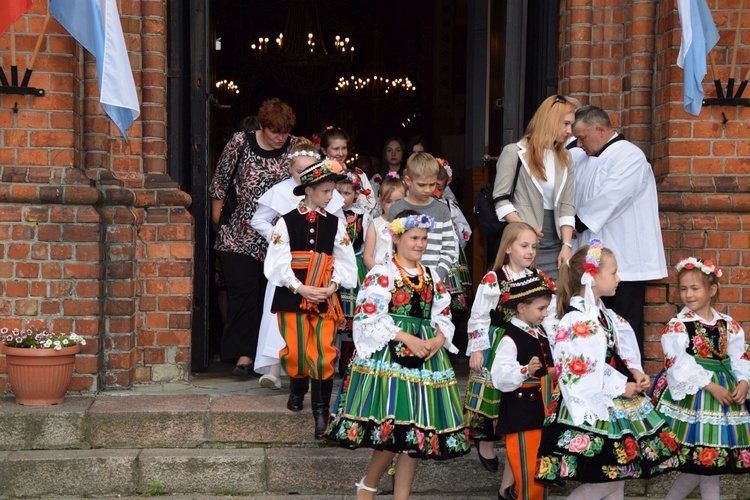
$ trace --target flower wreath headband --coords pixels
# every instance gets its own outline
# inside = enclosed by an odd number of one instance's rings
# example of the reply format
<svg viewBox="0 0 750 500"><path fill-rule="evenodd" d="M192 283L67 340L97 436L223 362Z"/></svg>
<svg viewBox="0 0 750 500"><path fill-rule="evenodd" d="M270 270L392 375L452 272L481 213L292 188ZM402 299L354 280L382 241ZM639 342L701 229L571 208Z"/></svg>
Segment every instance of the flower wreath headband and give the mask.
<svg viewBox="0 0 750 500"><path fill-rule="evenodd" d="M320 154L316 153L315 151L307 150L302 150L293 152L289 155L290 159L291 159L302 156L309 157L314 158L312 159L320 160L321 158Z"/></svg>
<svg viewBox="0 0 750 500"><path fill-rule="evenodd" d="M584 287L584 300L586 304L590 318L596 320L599 314L598 304L595 301L592 288L596 283L594 278L598 273L601 261L603 245L601 240L597 239L592 239L589 243L589 247L584 262L583 269L584 271L581 278L581 283Z"/></svg>
<svg viewBox="0 0 750 500"><path fill-rule="evenodd" d="M400 235L412 229L417 228L427 229L428 233L433 230L434 218L426 215L407 215L409 216L394 219L388 228L391 235Z"/></svg>
<svg viewBox="0 0 750 500"><path fill-rule="evenodd" d="M714 274L717 278L721 278L723 274L721 270L710 260L703 261L694 257L689 257L680 261L675 267L678 272L684 269L689 270L697 269L707 275Z"/></svg>

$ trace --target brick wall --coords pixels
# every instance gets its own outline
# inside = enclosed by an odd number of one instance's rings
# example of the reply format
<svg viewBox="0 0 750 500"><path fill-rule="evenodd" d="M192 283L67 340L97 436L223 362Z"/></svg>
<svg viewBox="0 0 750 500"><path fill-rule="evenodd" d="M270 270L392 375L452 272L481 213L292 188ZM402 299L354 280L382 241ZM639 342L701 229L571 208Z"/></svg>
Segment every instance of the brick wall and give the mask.
<svg viewBox="0 0 750 500"><path fill-rule="evenodd" d="M45 89L45 97L0 95L0 310L0 325L11 327L37 326L78 333L87 337L87 344L77 359L72 391L87 391L129 387L135 382L186 380L189 360L193 262L193 222L186 209L191 199L166 175L166 4L165 0L118 1L118 5L141 105L141 116L128 131L129 142L124 141L99 104L95 61L52 19L44 38L30 86ZM46 0L36 0L30 11L15 23L19 72L25 70L47 10ZM9 35L0 36L3 68L10 68ZM7 392L6 376L0 375L0 393ZM5 373L4 358L0 358L0 374Z"/></svg>
<svg viewBox="0 0 750 500"><path fill-rule="evenodd" d="M747 331L750 327L750 288L746 287L750 273L745 268L750 265L750 155L750 107L704 107L698 118L683 111L682 70L676 65L681 33L676 1L630 0L562 0L561 5L560 40L560 91L608 110L626 137L641 147L652 162L658 183L661 221L670 274L666 279L647 288L646 324L646 370L653 375L660 368L662 354L659 339L664 324L681 308L673 265L690 255L714 260L724 269L719 307L740 322ZM727 84L739 5L736 0L707 0L722 38L715 51L721 79ZM746 10L737 62L744 76L750 62L750 11ZM707 99L716 96L710 71L703 84Z"/></svg>

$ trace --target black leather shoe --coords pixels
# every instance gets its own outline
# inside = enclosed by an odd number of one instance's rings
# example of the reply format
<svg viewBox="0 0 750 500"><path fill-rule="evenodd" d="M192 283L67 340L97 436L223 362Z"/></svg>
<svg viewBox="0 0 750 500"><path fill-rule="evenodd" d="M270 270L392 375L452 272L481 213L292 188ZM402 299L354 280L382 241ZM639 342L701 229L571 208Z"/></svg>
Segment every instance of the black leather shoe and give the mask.
<svg viewBox="0 0 750 500"><path fill-rule="evenodd" d="M486 458L481 454L479 446L480 441L478 439L474 439L473 442L474 446L476 449L481 463L486 470L497 474L499 467L499 461L496 455L492 458Z"/></svg>
<svg viewBox="0 0 750 500"><path fill-rule="evenodd" d="M303 410L303 406L304 394L302 395L294 394L290 394L288 400L287 404L287 408L291 411L298 412Z"/></svg>
<svg viewBox="0 0 750 500"><path fill-rule="evenodd" d="M329 403L331 395L333 383L333 379L323 380L311 379L311 403L315 424L314 438L320 440L325 438L325 432L327 428L330 411Z"/></svg>
<svg viewBox="0 0 750 500"><path fill-rule="evenodd" d="M498 490L497 496L499 500L517 500L517 495L514 489L513 484L501 492Z"/></svg>
<svg viewBox="0 0 750 500"><path fill-rule="evenodd" d="M309 377L297 378L290 378L290 395L287 404L287 408L291 411L297 412L303 410L303 403L306 392L307 393L309 385Z"/></svg>

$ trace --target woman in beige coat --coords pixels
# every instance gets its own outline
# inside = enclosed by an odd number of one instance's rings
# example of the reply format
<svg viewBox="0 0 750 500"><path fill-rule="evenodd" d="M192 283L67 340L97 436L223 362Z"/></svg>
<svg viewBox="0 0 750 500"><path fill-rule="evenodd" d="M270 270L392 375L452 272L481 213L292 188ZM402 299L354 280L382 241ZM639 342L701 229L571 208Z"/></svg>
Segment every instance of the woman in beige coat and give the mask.
<svg viewBox="0 0 750 500"><path fill-rule="evenodd" d="M535 113L520 141L505 147L497 162L497 171L493 192L493 199L510 193L519 159L521 164L513 201L505 200L498 201L495 206L498 219L510 222L525 222L536 228L539 239L537 250L537 267L556 281L559 267L570 257L575 218L574 195L574 169L571 156L565 146L572 133L571 129L575 111L580 105L576 99L557 95L546 98Z"/></svg>

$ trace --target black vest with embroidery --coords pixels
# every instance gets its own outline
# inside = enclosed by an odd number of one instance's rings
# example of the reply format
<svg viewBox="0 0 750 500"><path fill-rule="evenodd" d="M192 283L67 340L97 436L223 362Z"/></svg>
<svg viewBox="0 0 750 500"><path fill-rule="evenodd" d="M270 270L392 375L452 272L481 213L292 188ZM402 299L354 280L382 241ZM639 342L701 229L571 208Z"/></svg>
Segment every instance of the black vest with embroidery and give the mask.
<svg viewBox="0 0 750 500"><path fill-rule="evenodd" d="M332 255L334 247L339 218L330 213L325 216L317 214L314 222L307 221L308 214L302 214L295 208L283 216L288 230L291 251L311 251ZM272 312L288 312L307 313L300 309L301 295L294 293L286 287L276 287L272 304ZM292 269L295 275L304 285L306 281L306 271L302 269ZM321 313L327 312L327 303L323 302L317 305Z"/></svg>
<svg viewBox="0 0 750 500"><path fill-rule="evenodd" d="M508 434L542 428L544 421L545 415L540 386L525 388L519 388L513 391L502 393L499 410L497 434ZM511 338L515 343L517 350L517 360L521 366L526 366L533 357L538 357L543 366L533 376L540 377L547 374L547 368L553 365L551 352L547 338L541 335L536 338L511 323L507 323L504 335Z"/></svg>

